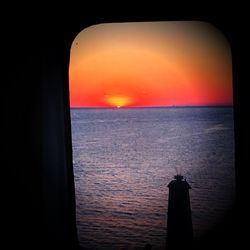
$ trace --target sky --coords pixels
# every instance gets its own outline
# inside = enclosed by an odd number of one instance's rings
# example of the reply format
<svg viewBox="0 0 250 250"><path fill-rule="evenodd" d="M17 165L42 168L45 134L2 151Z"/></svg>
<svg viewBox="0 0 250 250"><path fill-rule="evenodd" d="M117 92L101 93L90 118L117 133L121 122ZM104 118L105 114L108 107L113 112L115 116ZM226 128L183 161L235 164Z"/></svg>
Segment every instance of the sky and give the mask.
<svg viewBox="0 0 250 250"><path fill-rule="evenodd" d="M72 44L71 49L69 70L70 107L101 107L105 108L172 106L196 106L219 105L233 105L232 71L231 52L229 43L222 33L215 27L207 23L195 21L173 21L169 22L152 22L118 23L97 24L84 29L77 35Z"/></svg>

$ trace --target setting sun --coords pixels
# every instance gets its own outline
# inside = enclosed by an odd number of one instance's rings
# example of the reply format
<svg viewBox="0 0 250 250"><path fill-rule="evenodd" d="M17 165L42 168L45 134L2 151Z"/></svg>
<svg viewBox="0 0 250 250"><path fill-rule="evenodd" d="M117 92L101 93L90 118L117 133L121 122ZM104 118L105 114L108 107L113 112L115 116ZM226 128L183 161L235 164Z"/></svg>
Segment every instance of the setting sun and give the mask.
<svg viewBox="0 0 250 250"><path fill-rule="evenodd" d="M132 98L127 96L110 96L108 95L104 97L105 100L107 104L113 107L118 107L116 108L125 107L132 103Z"/></svg>

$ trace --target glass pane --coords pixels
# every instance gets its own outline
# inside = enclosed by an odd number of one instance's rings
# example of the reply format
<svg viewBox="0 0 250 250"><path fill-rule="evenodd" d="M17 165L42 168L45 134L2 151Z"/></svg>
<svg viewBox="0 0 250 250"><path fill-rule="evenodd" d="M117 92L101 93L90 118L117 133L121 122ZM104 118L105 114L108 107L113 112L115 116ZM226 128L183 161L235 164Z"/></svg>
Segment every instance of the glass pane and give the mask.
<svg viewBox="0 0 250 250"><path fill-rule="evenodd" d="M234 202L235 188L234 161L234 136L232 88L232 67L230 46L224 36L214 27L207 23L186 21L152 22L100 24L89 27L80 32L72 43L70 65L70 93L74 170L76 194L78 235L81 246L85 249L141 249L147 244L151 244L154 249L165 249L168 206L169 184L176 174L184 175L191 187L189 191L193 225L194 241L210 232L232 207Z"/></svg>

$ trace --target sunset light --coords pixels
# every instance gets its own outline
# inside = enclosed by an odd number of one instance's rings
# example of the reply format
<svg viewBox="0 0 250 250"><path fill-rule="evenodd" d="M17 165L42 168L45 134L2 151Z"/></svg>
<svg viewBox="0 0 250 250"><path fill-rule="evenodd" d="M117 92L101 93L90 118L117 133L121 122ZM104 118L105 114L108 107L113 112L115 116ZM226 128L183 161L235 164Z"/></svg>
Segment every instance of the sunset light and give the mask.
<svg viewBox="0 0 250 250"><path fill-rule="evenodd" d="M151 106L228 105L232 105L232 71L230 46L221 32L211 25L207 23L191 21L178 21L174 22L146 22L101 24L90 26L78 34L72 44L69 71L70 93L70 107L146 107Z"/></svg>
<svg viewBox="0 0 250 250"><path fill-rule="evenodd" d="M132 103L132 98L131 98L127 96L107 96L109 95L105 96L104 98L108 105L111 105L111 107L115 107L119 108L122 107L126 106L125 107Z"/></svg>

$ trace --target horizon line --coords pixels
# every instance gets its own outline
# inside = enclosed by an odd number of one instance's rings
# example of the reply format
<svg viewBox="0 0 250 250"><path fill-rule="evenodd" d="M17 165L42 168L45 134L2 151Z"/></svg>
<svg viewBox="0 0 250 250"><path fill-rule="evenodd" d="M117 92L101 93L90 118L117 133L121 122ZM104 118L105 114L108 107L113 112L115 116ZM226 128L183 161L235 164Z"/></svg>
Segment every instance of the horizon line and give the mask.
<svg viewBox="0 0 250 250"><path fill-rule="evenodd" d="M70 109L134 109L143 108L141 109L150 108L198 108L215 107L232 107L235 105L231 104L227 104L219 105L214 104L212 105L178 105L160 106L135 106L119 107L119 108L115 106L113 107L97 107L99 106L87 107L82 106L76 107L70 107Z"/></svg>

